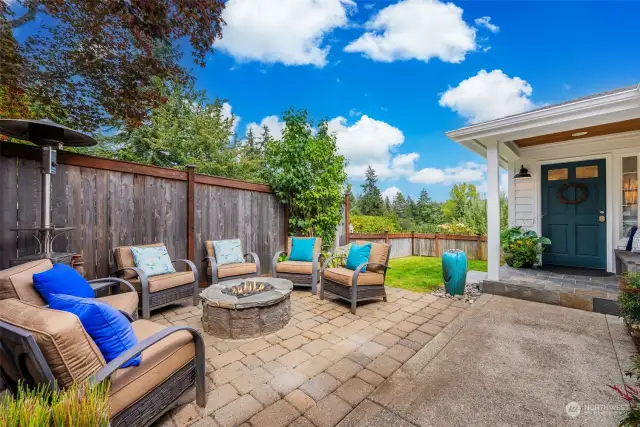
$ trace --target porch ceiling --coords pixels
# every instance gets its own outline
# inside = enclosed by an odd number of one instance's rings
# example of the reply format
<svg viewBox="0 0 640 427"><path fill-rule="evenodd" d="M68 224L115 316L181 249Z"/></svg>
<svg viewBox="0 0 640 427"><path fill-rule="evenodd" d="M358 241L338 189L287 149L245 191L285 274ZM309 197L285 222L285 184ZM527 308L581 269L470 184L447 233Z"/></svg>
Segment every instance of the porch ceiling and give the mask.
<svg viewBox="0 0 640 427"><path fill-rule="evenodd" d="M520 148L524 148L564 141L574 140L606 135L640 130L640 118L633 119L593 126L579 128L536 136L528 138L518 139L512 141Z"/></svg>

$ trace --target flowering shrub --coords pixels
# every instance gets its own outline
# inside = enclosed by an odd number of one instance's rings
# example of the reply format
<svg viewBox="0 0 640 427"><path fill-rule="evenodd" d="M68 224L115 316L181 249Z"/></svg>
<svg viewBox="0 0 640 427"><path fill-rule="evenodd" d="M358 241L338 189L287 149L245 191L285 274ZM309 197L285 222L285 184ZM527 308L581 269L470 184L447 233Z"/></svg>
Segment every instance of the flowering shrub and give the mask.
<svg viewBox="0 0 640 427"><path fill-rule="evenodd" d="M538 236L534 231L527 231L523 233L520 226L508 229L501 233L501 241L505 259L508 265L516 268L527 267L531 267L538 262L540 256L544 250L544 246L552 244L547 237Z"/></svg>
<svg viewBox="0 0 640 427"><path fill-rule="evenodd" d="M466 235L475 235L475 234L472 228L463 223L457 222L459 223L447 223L438 225L439 233L445 234Z"/></svg>

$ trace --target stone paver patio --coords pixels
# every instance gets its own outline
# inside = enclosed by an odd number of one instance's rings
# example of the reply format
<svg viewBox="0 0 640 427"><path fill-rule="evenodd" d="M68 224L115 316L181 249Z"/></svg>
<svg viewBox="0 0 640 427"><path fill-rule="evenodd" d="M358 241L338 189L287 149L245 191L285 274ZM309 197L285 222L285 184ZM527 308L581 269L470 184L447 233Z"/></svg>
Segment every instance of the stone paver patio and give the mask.
<svg viewBox="0 0 640 427"><path fill-rule="evenodd" d="M343 301L328 299L322 300L306 291L295 290L291 295L292 319L285 328L274 334L250 340L224 340L202 333L206 344L208 403L204 410L193 403L195 392L187 393L181 399L182 404L158 420L157 426L241 426L245 427L296 426L332 427L336 425L364 401L379 386L471 305L459 301L387 287L388 302L375 302L360 305L355 316ZM153 314L152 320L167 325L189 325L202 331L201 307L176 307Z"/></svg>

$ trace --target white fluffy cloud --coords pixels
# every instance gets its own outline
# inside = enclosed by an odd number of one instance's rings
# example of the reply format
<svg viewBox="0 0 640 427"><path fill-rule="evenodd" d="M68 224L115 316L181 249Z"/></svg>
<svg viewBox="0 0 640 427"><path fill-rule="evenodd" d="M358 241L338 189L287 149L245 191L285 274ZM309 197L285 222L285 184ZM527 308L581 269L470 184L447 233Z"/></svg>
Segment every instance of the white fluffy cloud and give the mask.
<svg viewBox="0 0 640 427"><path fill-rule="evenodd" d="M501 70L494 70L489 73L485 70L481 70L478 74L460 82L456 87L450 88L442 94L439 101L440 105L451 109L467 119L469 123L477 123L527 111L536 106L529 98L532 93L532 87L528 82L518 77L511 78Z"/></svg>
<svg viewBox="0 0 640 427"><path fill-rule="evenodd" d="M247 132L250 128L255 135L261 135L264 125L268 127L270 135L276 139L280 139L285 127L285 123L281 121L279 117L275 115L271 115L263 118L260 123L252 122L247 125Z"/></svg>
<svg viewBox="0 0 640 427"><path fill-rule="evenodd" d="M487 16L483 16L474 20L475 24L480 27L483 27L487 29L493 33L495 33L499 32L500 28L496 25L491 23L491 17Z"/></svg>
<svg viewBox="0 0 640 427"><path fill-rule="evenodd" d="M394 186L387 188L383 191L382 190L382 195L383 199L389 198L389 199L392 203L395 199L398 193L401 193L400 189Z"/></svg>
<svg viewBox="0 0 640 427"><path fill-rule="evenodd" d="M326 34L336 28L345 26L348 21L348 13L355 5L352 0L277 0L228 0L222 16L227 24L224 28L224 37L216 43L216 47L243 61L254 60L267 63L281 62L286 65L304 65L308 64L323 67L330 47L322 45Z"/></svg>
<svg viewBox="0 0 640 427"><path fill-rule="evenodd" d="M340 116L328 121L329 131L336 134L338 151L350 161L346 169L347 173L350 177L360 178L364 177L366 169L370 165L374 168L379 177L383 179L407 176L413 172L414 164L419 157L418 153L401 154L394 157L392 151L404 143L404 135L399 129L382 121L376 120L366 115L362 115L357 122L349 126L345 117Z"/></svg>
<svg viewBox="0 0 640 427"><path fill-rule="evenodd" d="M405 0L388 6L376 14L366 25L367 31L344 48L345 52L359 52L376 61L390 62L396 60L404 60L415 59L426 62L436 57L445 62L458 63L464 61L466 53L477 50L476 37L476 29L468 25L462 18L463 10L452 3L445 3L435 0Z"/></svg>
<svg viewBox="0 0 640 427"><path fill-rule="evenodd" d="M234 117L233 126L233 132L235 133L236 130L241 119L241 117L237 115L234 116L234 115L232 111L232 107L228 102L224 102L222 108L222 114L223 118L228 119L232 117Z"/></svg>
<svg viewBox="0 0 640 427"><path fill-rule="evenodd" d="M486 165L478 164L474 162L468 162L460 164L456 167L451 167L442 169L438 168L424 168L413 173L408 179L410 182L427 185L434 184L442 184L447 185L455 183L468 182L472 183L486 180L485 176L486 172Z"/></svg>

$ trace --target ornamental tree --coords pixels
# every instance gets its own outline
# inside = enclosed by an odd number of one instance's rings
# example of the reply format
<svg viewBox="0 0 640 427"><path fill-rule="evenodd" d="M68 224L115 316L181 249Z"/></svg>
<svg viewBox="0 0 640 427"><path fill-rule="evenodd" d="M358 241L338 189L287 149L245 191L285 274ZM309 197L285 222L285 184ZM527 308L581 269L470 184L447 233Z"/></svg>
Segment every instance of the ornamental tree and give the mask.
<svg viewBox="0 0 640 427"><path fill-rule="evenodd" d="M190 56L197 65L203 66L215 40L221 38L224 22L221 16L224 6L223 0L168 0L164 1L114 0L16 0L12 2L0 1L0 75L2 86L0 108L14 116L25 116L19 112L28 106L36 117L51 117L70 126L91 132L102 126L124 123L131 127L139 126L147 119L151 110L164 102L162 94L154 84L154 80L187 82L189 73L180 62L185 43L190 45ZM13 31L37 19L43 24L21 44L16 42Z"/></svg>
<svg viewBox="0 0 640 427"><path fill-rule="evenodd" d="M335 135L329 134L327 121L321 121L317 127L317 134L313 132L313 123L309 120L306 110L296 111L291 109L283 114L283 120L286 125L281 140L269 139L265 147L265 160L267 181L277 196L290 209L289 229L292 234L321 237L324 249L330 247L334 241L336 228L342 219L343 191L347 176L344 169L346 165L345 158L338 153Z"/></svg>

